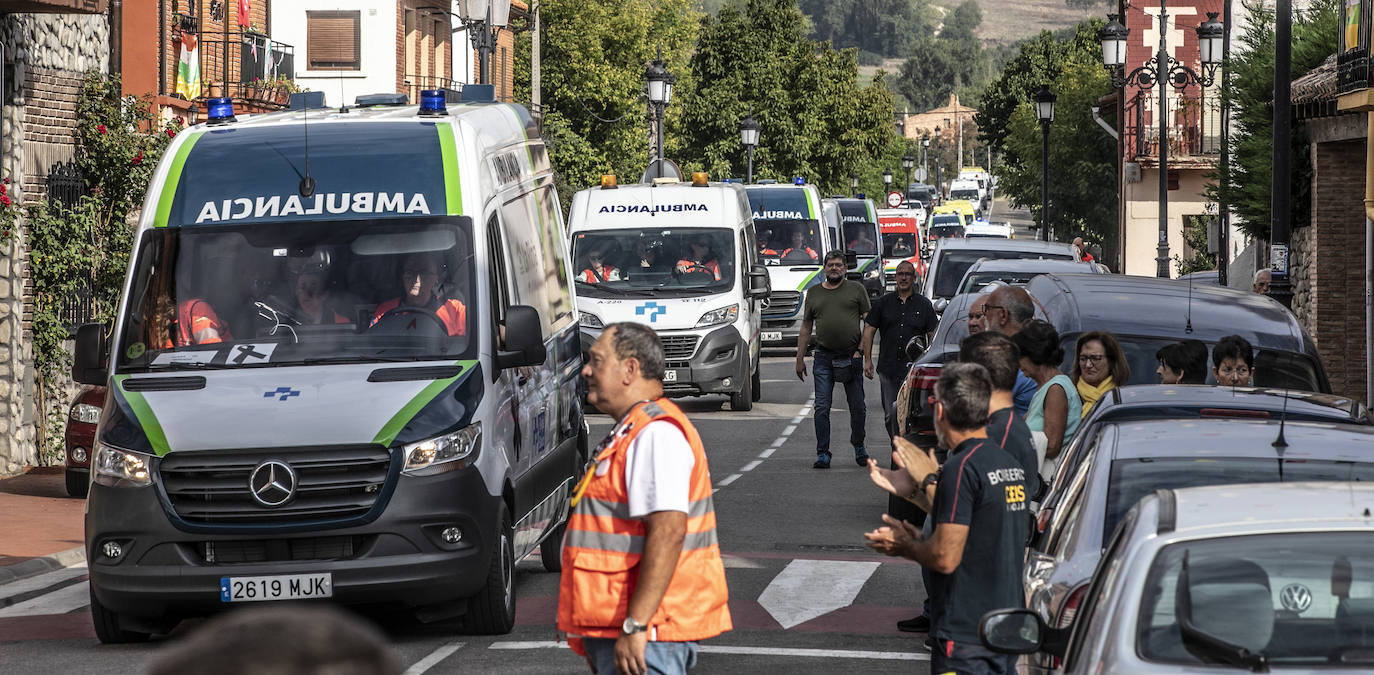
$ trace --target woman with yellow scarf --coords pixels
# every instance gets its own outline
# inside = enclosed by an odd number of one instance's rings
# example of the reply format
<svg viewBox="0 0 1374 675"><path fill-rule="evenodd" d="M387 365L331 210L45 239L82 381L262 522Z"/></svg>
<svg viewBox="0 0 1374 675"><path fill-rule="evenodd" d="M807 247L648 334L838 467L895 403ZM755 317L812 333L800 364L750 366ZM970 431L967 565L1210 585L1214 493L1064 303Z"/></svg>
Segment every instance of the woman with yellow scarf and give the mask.
<svg viewBox="0 0 1374 675"><path fill-rule="evenodd" d="M1110 332L1095 331L1082 334L1076 342L1076 357L1071 375L1083 404L1082 413L1085 418L1097 401L1108 392L1127 383L1130 371L1120 344Z"/></svg>

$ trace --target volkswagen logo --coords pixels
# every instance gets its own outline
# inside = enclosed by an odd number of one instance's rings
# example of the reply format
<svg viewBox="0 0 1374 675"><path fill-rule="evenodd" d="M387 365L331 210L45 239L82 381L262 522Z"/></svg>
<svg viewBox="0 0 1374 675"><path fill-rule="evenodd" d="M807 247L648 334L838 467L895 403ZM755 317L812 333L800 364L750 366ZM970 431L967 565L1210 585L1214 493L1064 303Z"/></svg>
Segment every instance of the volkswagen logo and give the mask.
<svg viewBox="0 0 1374 675"><path fill-rule="evenodd" d="M281 506L293 497L297 486L297 474L287 463L277 460L268 460L259 464L250 475L249 485L251 494L255 501L267 507Z"/></svg>
<svg viewBox="0 0 1374 675"><path fill-rule="evenodd" d="M1282 605L1286 609L1300 614L1310 608L1313 599L1310 591L1305 585L1297 583L1293 583L1284 587L1280 593L1280 600Z"/></svg>

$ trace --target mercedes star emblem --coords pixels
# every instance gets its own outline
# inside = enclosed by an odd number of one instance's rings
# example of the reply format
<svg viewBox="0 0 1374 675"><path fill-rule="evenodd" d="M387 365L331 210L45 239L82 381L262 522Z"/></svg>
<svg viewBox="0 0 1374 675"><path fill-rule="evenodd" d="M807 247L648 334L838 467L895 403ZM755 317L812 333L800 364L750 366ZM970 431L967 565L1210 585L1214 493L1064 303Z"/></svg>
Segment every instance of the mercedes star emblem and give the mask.
<svg viewBox="0 0 1374 675"><path fill-rule="evenodd" d="M268 460L259 464L250 475L249 485L252 496L259 503L268 507L280 506L290 500L294 495L297 485L297 475L287 463L277 460Z"/></svg>
<svg viewBox="0 0 1374 675"><path fill-rule="evenodd" d="M1310 608L1313 599L1311 591L1305 585L1297 583L1293 583L1284 587L1280 593L1280 600L1282 605L1286 609L1300 614Z"/></svg>

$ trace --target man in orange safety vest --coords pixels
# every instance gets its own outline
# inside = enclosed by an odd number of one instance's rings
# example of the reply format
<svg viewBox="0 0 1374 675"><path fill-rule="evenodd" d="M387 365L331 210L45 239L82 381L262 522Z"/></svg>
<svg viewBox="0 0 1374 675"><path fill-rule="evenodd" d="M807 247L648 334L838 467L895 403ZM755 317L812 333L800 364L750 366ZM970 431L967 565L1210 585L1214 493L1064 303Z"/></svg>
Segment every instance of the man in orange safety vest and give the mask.
<svg viewBox="0 0 1374 675"><path fill-rule="evenodd" d="M710 474L701 439L686 415L663 395L664 355L657 333L643 324L621 323L608 326L590 349L589 359L582 372L588 387L588 402L619 422L593 454L586 473L575 489L563 550L557 629L570 635L570 644L598 674L686 673L696 662L697 641L731 630L727 587L717 538Z"/></svg>

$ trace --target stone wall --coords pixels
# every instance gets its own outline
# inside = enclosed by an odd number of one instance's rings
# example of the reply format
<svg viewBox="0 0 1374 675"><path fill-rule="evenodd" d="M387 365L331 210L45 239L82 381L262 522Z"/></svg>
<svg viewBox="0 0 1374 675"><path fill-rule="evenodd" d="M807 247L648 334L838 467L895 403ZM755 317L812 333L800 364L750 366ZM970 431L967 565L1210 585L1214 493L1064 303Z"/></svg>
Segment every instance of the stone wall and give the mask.
<svg viewBox="0 0 1374 675"><path fill-rule="evenodd" d="M103 15L61 14L0 14L0 40L12 48L8 57L25 70L19 97L7 100L3 113L3 131L0 135L0 165L11 178L15 196L28 203L44 197L47 172L53 164L74 157L75 95L87 70L108 71L108 19ZM35 443L39 418L33 402L32 357L28 332L31 315L25 266L27 246L22 228L8 250L0 250L0 475L8 475L40 462ZM65 409L67 401L53 401Z"/></svg>

